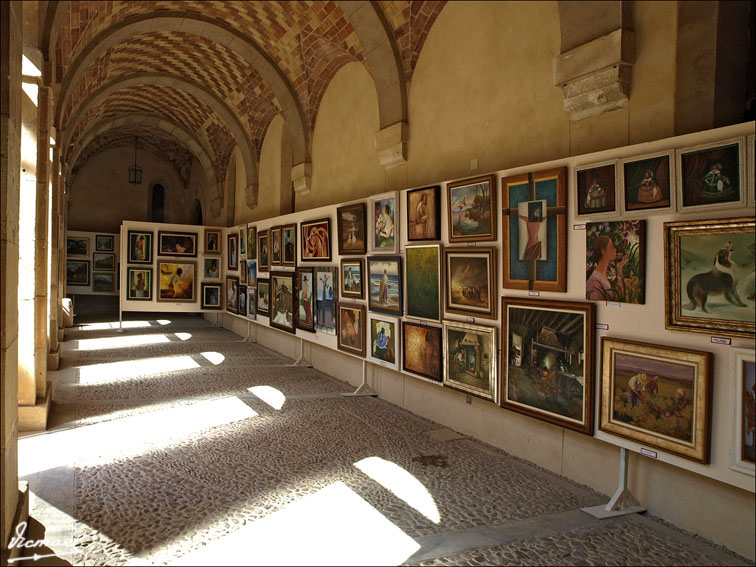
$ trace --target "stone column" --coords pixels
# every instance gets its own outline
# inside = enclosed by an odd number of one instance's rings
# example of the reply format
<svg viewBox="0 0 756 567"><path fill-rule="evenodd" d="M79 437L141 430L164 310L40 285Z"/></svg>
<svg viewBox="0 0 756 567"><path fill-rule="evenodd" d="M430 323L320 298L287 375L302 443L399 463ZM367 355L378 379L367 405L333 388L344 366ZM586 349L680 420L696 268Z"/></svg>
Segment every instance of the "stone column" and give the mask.
<svg viewBox="0 0 756 567"><path fill-rule="evenodd" d="M57 145L53 150L53 156L51 174L52 189L51 202L51 240L49 244L51 252L50 277L49 325L48 332L49 347L48 368L57 370L59 361L58 316L60 303L59 290L60 238L60 177L59 173L60 163L60 153Z"/></svg>

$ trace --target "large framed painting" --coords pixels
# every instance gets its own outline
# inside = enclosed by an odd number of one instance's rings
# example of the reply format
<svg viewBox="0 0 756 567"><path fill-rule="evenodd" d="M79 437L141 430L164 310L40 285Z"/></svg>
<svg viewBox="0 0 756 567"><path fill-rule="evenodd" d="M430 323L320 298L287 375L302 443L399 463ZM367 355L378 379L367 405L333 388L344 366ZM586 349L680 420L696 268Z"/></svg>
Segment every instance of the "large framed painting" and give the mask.
<svg viewBox="0 0 756 567"><path fill-rule="evenodd" d="M301 260L306 262L321 261L330 261L331 257L330 224L330 218L324 218L300 223L301 231Z"/></svg>
<svg viewBox="0 0 756 567"><path fill-rule="evenodd" d="M364 299L364 286L363 282L364 266L364 259L360 258L358 259L342 259L340 264L341 272L341 282L340 295L345 298L360 299Z"/></svg>
<svg viewBox="0 0 756 567"><path fill-rule="evenodd" d="M271 272L270 277L270 325L277 328L293 333L295 333L294 302L294 273L290 272Z"/></svg>
<svg viewBox="0 0 756 567"><path fill-rule="evenodd" d="M238 300L239 278L236 276L226 276L226 310L232 313L238 313Z"/></svg>
<svg viewBox="0 0 756 567"><path fill-rule="evenodd" d="M66 241L67 245L67 256L81 256L85 257L89 256L89 244L90 240L89 237L68 236Z"/></svg>
<svg viewBox="0 0 756 567"><path fill-rule="evenodd" d="M587 222L586 241L586 299L637 304L645 304L646 220L632 220L630 221Z"/></svg>
<svg viewBox="0 0 756 567"><path fill-rule="evenodd" d="M283 254L282 265L292 267L296 266L297 242L297 226L296 223L285 225L282 228L282 234Z"/></svg>
<svg viewBox="0 0 756 567"><path fill-rule="evenodd" d="M593 435L594 381L594 337L595 303L558 301L503 297L502 302L502 388L501 407L589 435Z"/></svg>
<svg viewBox="0 0 756 567"><path fill-rule="evenodd" d="M406 294L406 316L410 318L441 322L441 277L442 273L441 254L441 244L418 244L406 246L405 250Z"/></svg>
<svg viewBox="0 0 756 567"><path fill-rule="evenodd" d="M400 354L398 338L400 329L398 319L381 315L374 315L370 314L368 323L369 333L369 359L379 365L393 369L398 371Z"/></svg>
<svg viewBox="0 0 756 567"><path fill-rule="evenodd" d="M502 235L504 243L502 247L503 269L502 287L506 288L545 291L565 292L567 288L567 224L566 167L512 176L502 179Z"/></svg>
<svg viewBox="0 0 756 567"><path fill-rule="evenodd" d="M90 261L88 260L67 259L66 268L66 284L76 286L90 286Z"/></svg>
<svg viewBox="0 0 756 567"><path fill-rule="evenodd" d="M115 271L115 253L103 253L95 252L93 255L93 270L110 271Z"/></svg>
<svg viewBox="0 0 756 567"><path fill-rule="evenodd" d="M227 250L227 269L231 271L237 271L239 266L239 258L238 235L236 232L230 232L227 236L228 243Z"/></svg>
<svg viewBox="0 0 756 567"><path fill-rule="evenodd" d="M247 228L243 227L238 230L239 237L238 241L239 245L239 251L240 255L246 256L246 248L247 236L246 229Z"/></svg>
<svg viewBox="0 0 756 567"><path fill-rule="evenodd" d="M447 248L443 250L446 279L445 294L445 309L447 313L492 319L496 319L497 302L496 267L496 249L492 247L474 247L472 248Z"/></svg>
<svg viewBox="0 0 756 567"><path fill-rule="evenodd" d="M406 194L407 240L411 241L441 240L441 212L440 185L409 190Z"/></svg>
<svg viewBox="0 0 756 567"><path fill-rule="evenodd" d="M665 256L665 325L668 329L706 333L716 333L753 338L756 334L754 303L756 292L754 264L754 217L715 220L670 222L664 224L666 241Z"/></svg>
<svg viewBox="0 0 756 567"><path fill-rule="evenodd" d="M712 354L706 352L612 338L602 337L601 344L600 430L630 439L636 442L706 464L709 460L711 417L711 395L712 387L711 366Z"/></svg>
<svg viewBox="0 0 756 567"><path fill-rule="evenodd" d="M370 217L369 232L369 252L374 253L380 253L399 254L399 210L398 192L394 191L369 197L369 213Z"/></svg>
<svg viewBox="0 0 756 567"><path fill-rule="evenodd" d="M400 316L403 312L402 260L400 256L368 256L367 263L368 306L371 311Z"/></svg>
<svg viewBox="0 0 756 567"><path fill-rule="evenodd" d="M616 218L620 216L619 201L617 197L617 159L593 164L579 166L574 169L573 187L574 207L576 219L586 218L595 220L605 218Z"/></svg>
<svg viewBox="0 0 756 567"><path fill-rule="evenodd" d="M208 258L204 258L204 264L203 277L207 279L218 279L220 276L220 266L221 258L215 257Z"/></svg>
<svg viewBox="0 0 756 567"><path fill-rule="evenodd" d="M221 255L221 231L216 229L205 229L204 233L205 243L205 249L204 253L207 255Z"/></svg>
<svg viewBox="0 0 756 567"><path fill-rule="evenodd" d="M752 476L756 476L756 354L755 349L731 348L731 411L730 468L739 472Z"/></svg>
<svg viewBox="0 0 756 567"><path fill-rule="evenodd" d="M342 206L337 208L338 250L340 255L360 255L366 253L366 207L364 202Z"/></svg>
<svg viewBox="0 0 756 567"><path fill-rule="evenodd" d="M247 286L243 285L239 285L237 292L237 314L241 316L247 317Z"/></svg>
<svg viewBox="0 0 756 567"><path fill-rule="evenodd" d="M127 284L126 299L136 301L152 301L152 286L153 268L131 267L127 267L127 272L126 276Z"/></svg>
<svg viewBox="0 0 756 567"><path fill-rule="evenodd" d="M338 282L338 269L334 267L315 267L315 297L316 307L315 330L333 335L336 335L336 309Z"/></svg>
<svg viewBox="0 0 756 567"><path fill-rule="evenodd" d="M337 308L337 346L339 350L364 358L366 354L366 313L365 306L360 304L352 303L339 302Z"/></svg>
<svg viewBox="0 0 756 567"><path fill-rule="evenodd" d="M476 325L451 321L443 321L444 370L443 385L498 403L498 383L497 376L497 329L493 327Z"/></svg>
<svg viewBox="0 0 756 567"><path fill-rule="evenodd" d="M247 284L251 286L255 286L257 281L257 260L246 260Z"/></svg>
<svg viewBox="0 0 756 567"><path fill-rule="evenodd" d="M734 139L687 148L676 151L678 177L677 184L678 207L680 211L708 210L744 206L747 198L746 167L746 149L745 138Z"/></svg>
<svg viewBox="0 0 756 567"><path fill-rule="evenodd" d="M257 307L256 302L257 295L257 291L256 287L248 286L247 289L247 317L252 320L256 320Z"/></svg>
<svg viewBox="0 0 756 567"><path fill-rule="evenodd" d="M247 260L257 260L257 247L256 226L248 225L247 228Z"/></svg>
<svg viewBox="0 0 756 567"><path fill-rule="evenodd" d="M222 307L222 283L209 283L203 282L201 285L201 308L209 310L220 310Z"/></svg>
<svg viewBox="0 0 756 567"><path fill-rule="evenodd" d="M298 267L295 271L295 291L296 295L295 318L295 323L296 327L306 331L315 332L315 326L314 291L315 285L314 278L315 276L313 267Z"/></svg>
<svg viewBox="0 0 756 567"><path fill-rule="evenodd" d="M153 232L149 231L134 231L130 230L128 233L128 263L133 264L152 264L152 248Z"/></svg>
<svg viewBox="0 0 756 567"><path fill-rule="evenodd" d="M403 370L423 377L440 384L443 378L442 370L442 328L406 321L402 321L402 337L403 349L402 360Z"/></svg>
<svg viewBox="0 0 756 567"><path fill-rule="evenodd" d="M92 290L95 292L113 292L115 289L115 274L107 272L93 272L92 277Z"/></svg>
<svg viewBox="0 0 756 567"><path fill-rule="evenodd" d="M95 237L95 251L100 252L114 252L114 235L105 235L97 234Z"/></svg>
<svg viewBox="0 0 756 567"><path fill-rule="evenodd" d="M270 262L271 266L279 266L283 265L282 238L282 227L280 226L270 227L269 235L270 233Z"/></svg>
<svg viewBox="0 0 756 567"><path fill-rule="evenodd" d="M195 285L196 262L166 262L160 261L158 264L158 274L159 278L157 300L171 302L196 302Z"/></svg>
<svg viewBox="0 0 756 567"><path fill-rule="evenodd" d="M269 278L258 278L257 283L257 313L263 316L270 316L270 282Z"/></svg>
<svg viewBox="0 0 756 567"><path fill-rule="evenodd" d="M158 255L167 256L197 257L197 233L187 232L158 231Z"/></svg>
<svg viewBox="0 0 756 567"><path fill-rule="evenodd" d="M467 179L447 184L447 203L448 237L450 243L477 241L489 241L497 239L496 210L496 176L492 174L485 176Z"/></svg>
<svg viewBox="0 0 756 567"><path fill-rule="evenodd" d="M675 210L674 158L674 150L630 158L621 160L621 168L623 193L622 207L625 214L641 213L645 215L659 213L669 213Z"/></svg>
<svg viewBox="0 0 756 567"><path fill-rule="evenodd" d="M258 267L260 271L268 271L270 267L270 256L269 235L269 231L267 230L261 230L257 232L258 247Z"/></svg>

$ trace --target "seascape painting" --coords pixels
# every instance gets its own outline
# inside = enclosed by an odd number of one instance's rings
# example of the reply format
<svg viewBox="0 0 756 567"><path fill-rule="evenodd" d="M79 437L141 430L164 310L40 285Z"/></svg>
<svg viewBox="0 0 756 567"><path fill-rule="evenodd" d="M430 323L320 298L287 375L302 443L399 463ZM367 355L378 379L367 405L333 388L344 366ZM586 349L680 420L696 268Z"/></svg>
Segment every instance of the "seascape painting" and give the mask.
<svg viewBox="0 0 756 567"><path fill-rule="evenodd" d="M402 291L401 257L391 256L375 256L368 258L368 297L370 310L390 314L401 315L403 310Z"/></svg>

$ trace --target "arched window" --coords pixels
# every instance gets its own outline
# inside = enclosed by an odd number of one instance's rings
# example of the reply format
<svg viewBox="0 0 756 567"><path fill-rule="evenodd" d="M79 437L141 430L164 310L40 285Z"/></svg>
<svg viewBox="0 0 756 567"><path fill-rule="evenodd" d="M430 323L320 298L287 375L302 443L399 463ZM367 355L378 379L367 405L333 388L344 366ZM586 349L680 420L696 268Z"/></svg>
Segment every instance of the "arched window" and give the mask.
<svg viewBox="0 0 756 567"><path fill-rule="evenodd" d="M164 222L165 213L164 208L165 203L164 188L161 184L155 184L152 188L152 196L150 214L150 222Z"/></svg>
<svg viewBox="0 0 756 567"><path fill-rule="evenodd" d="M203 225L202 218L203 220L201 204L199 200L195 199L192 209L191 224L199 225Z"/></svg>

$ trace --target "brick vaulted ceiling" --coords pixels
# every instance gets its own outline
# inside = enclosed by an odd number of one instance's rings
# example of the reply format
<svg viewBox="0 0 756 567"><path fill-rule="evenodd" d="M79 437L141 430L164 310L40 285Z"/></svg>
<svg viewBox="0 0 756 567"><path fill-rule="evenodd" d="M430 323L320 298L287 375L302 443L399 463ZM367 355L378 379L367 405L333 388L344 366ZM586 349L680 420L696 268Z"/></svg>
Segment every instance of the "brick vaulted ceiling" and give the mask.
<svg viewBox="0 0 756 567"><path fill-rule="evenodd" d="M53 84L57 99L56 126L64 135L63 160L76 159L75 167L101 151L121 145L132 146L134 137L185 173L189 147L205 147L216 180L223 180L234 146L248 144L252 160L258 160L266 130L276 115L299 116L306 147L312 134L321 98L335 73L348 62L361 62L374 76L378 65L375 34L347 17L365 7L351 2L261 1L160 1L74 1L53 3L54 20L49 29L49 57L54 65ZM446 2L383 0L369 3L390 43L394 66L404 85L409 82L427 33ZM145 120L129 125L128 117L145 115L177 126L193 135L195 144L182 144L181 137L151 127ZM102 124L112 124L112 130L102 131Z"/></svg>

